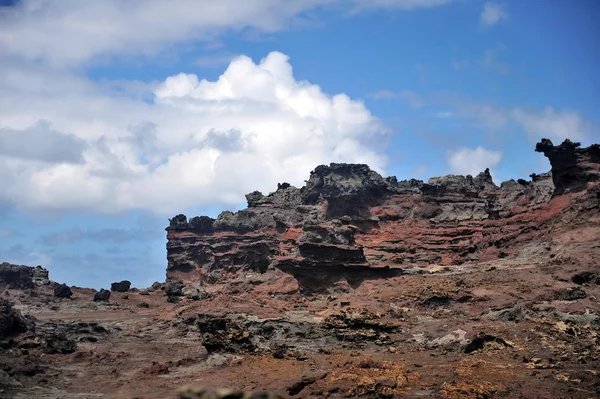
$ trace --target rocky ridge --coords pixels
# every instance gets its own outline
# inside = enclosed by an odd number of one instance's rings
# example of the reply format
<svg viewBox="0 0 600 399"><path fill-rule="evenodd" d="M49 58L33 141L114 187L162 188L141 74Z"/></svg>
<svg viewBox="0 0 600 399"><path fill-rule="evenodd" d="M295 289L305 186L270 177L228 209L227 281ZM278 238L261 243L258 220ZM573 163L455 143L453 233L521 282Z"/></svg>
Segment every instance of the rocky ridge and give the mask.
<svg viewBox="0 0 600 399"><path fill-rule="evenodd" d="M488 169L474 177L450 175L431 179L427 182L416 180L399 181L394 177L384 178L366 165L354 164L321 165L312 172L304 187L296 188L287 183L279 184L275 192L265 195L257 191L246 195L248 207L235 213L224 211L215 219L204 216L188 219L184 214L172 218L167 229L167 278L205 284L224 282L247 275L287 273L293 275L304 292L326 292L343 279L352 287L367 279L398 275L419 268L437 266L441 267L501 259L515 255L523 246L542 241L553 220L572 204L572 195L599 180L599 157L598 144L585 148L568 140L557 147L545 138L536 147L536 151L544 153L551 161L552 172L531 176L531 181L510 180L496 186ZM595 188L586 203L592 209L598 205Z"/></svg>

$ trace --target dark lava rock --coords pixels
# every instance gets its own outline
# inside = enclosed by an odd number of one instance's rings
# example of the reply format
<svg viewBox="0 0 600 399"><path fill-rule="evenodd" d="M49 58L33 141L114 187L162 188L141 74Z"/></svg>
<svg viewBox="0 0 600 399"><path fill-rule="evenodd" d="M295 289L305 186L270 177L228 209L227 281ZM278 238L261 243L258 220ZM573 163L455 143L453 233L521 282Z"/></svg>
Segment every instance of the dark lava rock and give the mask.
<svg viewBox="0 0 600 399"><path fill-rule="evenodd" d="M71 298L73 294L71 289L70 287L63 283L64 284L57 284L54 289L54 295L59 298Z"/></svg>
<svg viewBox="0 0 600 399"><path fill-rule="evenodd" d="M13 289L29 289L35 287L33 280L33 268L27 266L10 264L5 262L0 264L0 285L5 285Z"/></svg>
<svg viewBox="0 0 600 399"><path fill-rule="evenodd" d="M182 281L178 280L174 280L166 283L162 286L162 288L167 296L183 296L184 294L183 292L184 284Z"/></svg>
<svg viewBox="0 0 600 399"><path fill-rule="evenodd" d="M536 152L542 152L549 160L551 164L553 181L555 187L554 196L568 192L580 191L585 188L588 182L596 181L600 180L600 171L597 166L600 161L600 145L594 144L586 148L580 148L580 143L567 139L560 145L554 146L551 140L547 139L542 139L536 146Z"/></svg>
<svg viewBox="0 0 600 399"><path fill-rule="evenodd" d="M507 348L512 348L513 346L500 337L495 336L481 332L473 339L466 345L462 349L462 351L467 354L480 350L484 348L486 344L491 343L495 344L500 347Z"/></svg>
<svg viewBox="0 0 600 399"><path fill-rule="evenodd" d="M196 323L198 329L202 336L204 346L209 353L216 352L228 352L232 353L247 352L252 352L255 347L250 338L250 334L242 321L224 317L204 314L198 315Z"/></svg>
<svg viewBox="0 0 600 399"><path fill-rule="evenodd" d="M0 339L17 335L33 329L33 325L32 321L25 318L20 311L14 309L12 303L4 299L0 299Z"/></svg>
<svg viewBox="0 0 600 399"><path fill-rule="evenodd" d="M317 381L317 377L313 376L304 376L298 381L289 387L287 389L288 394L292 396L298 395L301 391L302 391L308 386L313 384Z"/></svg>
<svg viewBox="0 0 600 399"><path fill-rule="evenodd" d="M582 289L578 287L573 287L575 288L570 288L554 291L552 299L557 300L567 301L571 301L586 298L587 296L586 292Z"/></svg>
<svg viewBox="0 0 600 399"><path fill-rule="evenodd" d="M169 303L179 303L181 301L180 297L176 296L168 296L167 301Z"/></svg>
<svg viewBox="0 0 600 399"><path fill-rule="evenodd" d="M45 344L42 348L42 352L49 354L67 354L72 353L76 350L77 346L76 342L68 338L66 334L60 333L55 333L57 334L52 334L45 337Z"/></svg>
<svg viewBox="0 0 600 399"><path fill-rule="evenodd" d="M113 292L126 292L130 290L131 286L131 282L127 280L125 280L118 282L113 282L111 285L111 289L109 289Z"/></svg>
<svg viewBox="0 0 600 399"><path fill-rule="evenodd" d="M571 281L576 284L580 285L587 284L600 284L600 274L596 272L588 271L584 271L586 272L581 272L576 274L572 276Z"/></svg>
<svg viewBox="0 0 600 399"><path fill-rule="evenodd" d="M93 300L96 302L104 301L105 302L109 300L111 293L111 291L105 289L101 289L100 291L95 294Z"/></svg>

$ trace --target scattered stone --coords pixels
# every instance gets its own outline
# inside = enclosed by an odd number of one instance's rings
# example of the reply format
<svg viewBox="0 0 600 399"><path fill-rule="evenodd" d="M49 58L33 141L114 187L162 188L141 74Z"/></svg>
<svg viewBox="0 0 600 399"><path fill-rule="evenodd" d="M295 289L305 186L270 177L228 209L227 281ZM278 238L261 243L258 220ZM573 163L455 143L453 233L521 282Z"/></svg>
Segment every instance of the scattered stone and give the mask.
<svg viewBox="0 0 600 399"><path fill-rule="evenodd" d="M494 344L498 348L512 348L513 346L501 338L488 334L482 332L478 334L475 338L468 343L462 348L462 352L467 354L472 353L476 351L481 350L488 344Z"/></svg>
<svg viewBox="0 0 600 399"><path fill-rule="evenodd" d="M130 290L131 286L131 282L127 280L125 280L118 282L112 282L110 291L115 292L126 292Z"/></svg>
<svg viewBox="0 0 600 399"><path fill-rule="evenodd" d="M560 290L555 290L552 296L552 299L557 300L568 301L572 301L588 297L585 291L579 287L574 287Z"/></svg>
<svg viewBox="0 0 600 399"><path fill-rule="evenodd" d="M111 291L105 289L101 289L100 291L95 294L93 300L96 302L108 302L111 295Z"/></svg>
<svg viewBox="0 0 600 399"><path fill-rule="evenodd" d="M55 333L45 337L45 343L42 349L43 352L49 354L67 354L72 353L76 350L77 346L76 342L74 340L70 339L63 333Z"/></svg>
<svg viewBox="0 0 600 399"><path fill-rule="evenodd" d="M596 272L588 271L584 271L586 272L581 272L576 274L571 277L571 281L576 284L581 285L585 284L596 285L600 285L600 274Z"/></svg>
<svg viewBox="0 0 600 399"><path fill-rule="evenodd" d="M71 298L73 294L71 288L65 284L63 283L64 284L59 284L55 285L54 291L54 295L59 298Z"/></svg>
<svg viewBox="0 0 600 399"><path fill-rule="evenodd" d="M183 281L179 280L175 280L165 283L162 287L162 288L167 296L182 296L184 295L183 291L184 285Z"/></svg>
<svg viewBox="0 0 600 399"><path fill-rule="evenodd" d="M148 290L142 290L141 292L140 290L140 295L146 296L150 295Z"/></svg>
<svg viewBox="0 0 600 399"><path fill-rule="evenodd" d="M140 302L142 303L138 303L136 306L140 308L150 308L150 307L149 303L145 302Z"/></svg>
<svg viewBox="0 0 600 399"><path fill-rule="evenodd" d="M150 286L152 287L147 288L147 291L152 292L158 290L162 288L163 284L157 281L156 281Z"/></svg>
<svg viewBox="0 0 600 399"><path fill-rule="evenodd" d="M317 380L317 378L313 376L304 376L304 377L289 387L287 389L288 394L292 396L298 395L301 392L308 386L314 384Z"/></svg>

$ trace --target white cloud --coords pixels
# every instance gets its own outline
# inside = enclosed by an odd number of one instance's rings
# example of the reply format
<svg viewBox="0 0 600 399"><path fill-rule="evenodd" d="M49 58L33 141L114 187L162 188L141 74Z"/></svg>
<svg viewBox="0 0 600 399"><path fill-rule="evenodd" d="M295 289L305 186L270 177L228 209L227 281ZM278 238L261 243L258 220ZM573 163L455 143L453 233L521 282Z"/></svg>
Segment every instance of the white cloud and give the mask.
<svg viewBox="0 0 600 399"><path fill-rule="evenodd" d="M480 15L480 21L483 25L488 26L492 26L502 20L508 19L509 15L502 5L492 2L485 3L482 11Z"/></svg>
<svg viewBox="0 0 600 399"><path fill-rule="evenodd" d="M424 99L420 94L410 90L405 90L398 92L387 90L380 90L370 95L370 97L378 100L395 99L401 99L405 101L409 106L416 109L421 108L424 104Z"/></svg>
<svg viewBox="0 0 600 399"><path fill-rule="evenodd" d="M437 6L448 2L448 0L273 0L250 1L230 0L111 0L93 1L71 0L23 0L17 6L3 9L0 15L0 47L5 56L13 56L60 65L80 65L101 59L108 60L115 57L155 56L172 44L187 44L203 40L210 47L216 43L221 34L228 31L270 33L301 25L306 12L319 7L330 6L332 10L352 10L356 12L376 8L391 8L401 10Z"/></svg>
<svg viewBox="0 0 600 399"><path fill-rule="evenodd" d="M556 111L551 107L546 107L542 111L528 110L517 108L512 111L512 116L517 123L521 124L526 132L528 133L536 140L543 138L543 137L561 141L567 138L574 140L584 140L591 137L595 134L600 136L600 129L592 122L582 117L579 113L572 111Z"/></svg>
<svg viewBox="0 0 600 399"><path fill-rule="evenodd" d="M9 129L11 133L30 131L42 120L47 121L47 130L58 138L68 132L73 139L86 144L79 147L81 159L80 163L67 163L56 154L48 163L31 156L18 158L0 155L0 167L5 173L0 174L0 200L28 209L89 209L104 212L115 212L131 209L144 209L170 214L195 206L217 203L239 204L245 193L258 189L268 192L276 187L277 182L286 181L299 186L315 166L333 161L366 163L379 170L385 166L386 158L371 147L388 131L362 103L343 94L329 95L316 85L296 80L286 54L272 52L258 64L243 55L234 59L217 81L209 81L184 73L172 76L159 83L135 88L136 93L143 90L154 94L151 101L115 91L110 85L96 84L85 78L56 69L5 63L0 65L4 73L0 77L0 128ZM42 147L44 139L36 139Z"/></svg>
<svg viewBox="0 0 600 399"><path fill-rule="evenodd" d="M502 152L489 150L479 146L475 148L470 148L462 147L448 153L448 163L454 173L465 175L471 174L470 175L474 176L485 170L487 167L491 169L497 165L498 165L502 158Z"/></svg>
<svg viewBox="0 0 600 399"><path fill-rule="evenodd" d="M379 8L409 10L419 8L426 8L444 5L451 2L453 0L351 0L354 2L356 10Z"/></svg>

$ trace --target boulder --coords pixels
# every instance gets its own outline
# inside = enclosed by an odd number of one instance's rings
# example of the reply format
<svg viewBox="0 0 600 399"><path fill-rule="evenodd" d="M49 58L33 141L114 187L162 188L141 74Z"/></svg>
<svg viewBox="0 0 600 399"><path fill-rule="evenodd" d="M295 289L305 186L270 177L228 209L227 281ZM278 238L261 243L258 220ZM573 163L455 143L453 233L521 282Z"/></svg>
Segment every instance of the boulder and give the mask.
<svg viewBox="0 0 600 399"><path fill-rule="evenodd" d="M111 291L105 289L101 289L100 291L95 294L93 300L96 302L102 302L100 301L106 302L109 300L111 293Z"/></svg>
<svg viewBox="0 0 600 399"><path fill-rule="evenodd" d="M59 298L71 298L73 293L70 287L63 283L64 284L56 284L54 288L54 295Z"/></svg>
<svg viewBox="0 0 600 399"><path fill-rule="evenodd" d="M113 292L126 292L130 290L131 286L131 282L127 280L125 280L118 282L113 282L111 285L111 289L109 289Z"/></svg>

